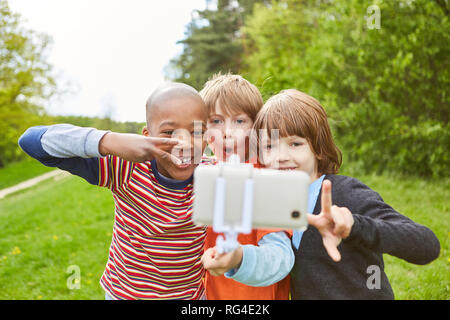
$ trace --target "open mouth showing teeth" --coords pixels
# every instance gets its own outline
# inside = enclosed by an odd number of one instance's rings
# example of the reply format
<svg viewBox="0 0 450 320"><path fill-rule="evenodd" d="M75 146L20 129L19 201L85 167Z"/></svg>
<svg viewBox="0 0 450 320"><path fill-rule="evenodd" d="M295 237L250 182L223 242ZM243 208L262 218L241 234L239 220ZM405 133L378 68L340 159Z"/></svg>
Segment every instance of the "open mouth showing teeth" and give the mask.
<svg viewBox="0 0 450 320"><path fill-rule="evenodd" d="M190 164L191 163L191 159L189 158L183 158L185 159L180 159L182 164Z"/></svg>

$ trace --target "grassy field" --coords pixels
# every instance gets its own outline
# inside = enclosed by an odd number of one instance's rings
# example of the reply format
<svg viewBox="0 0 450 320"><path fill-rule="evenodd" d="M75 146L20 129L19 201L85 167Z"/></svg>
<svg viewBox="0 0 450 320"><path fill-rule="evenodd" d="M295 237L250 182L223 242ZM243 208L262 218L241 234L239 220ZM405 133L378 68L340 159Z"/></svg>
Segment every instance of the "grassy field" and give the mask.
<svg viewBox="0 0 450 320"><path fill-rule="evenodd" d="M104 295L99 285L99 280L105 266L110 242L113 222L113 201L109 191L90 185L80 178L74 177L67 177L58 181L49 180L33 188L8 197L0 201L0 235L0 299L103 299ZM81 281L79 290L69 290L66 283L73 272L67 273L69 266L77 266L80 271Z"/></svg>
<svg viewBox="0 0 450 320"><path fill-rule="evenodd" d="M387 176L380 177L372 176L359 177L363 181L382 196L384 200L398 211L415 221L428 227L435 233L441 243L441 250L439 258L428 265L422 266L410 264L405 261L388 255L384 255L385 265L385 270L393 288L396 299L422 299L426 300L433 299L450 299L450 189L450 179L439 181L427 181L417 178L392 178Z"/></svg>
<svg viewBox="0 0 450 320"><path fill-rule="evenodd" d="M10 196L0 201L0 299L104 299L104 294L99 283L107 258L113 222L113 200L109 191L89 184L77 177L70 176L57 181L51 180L44 182L33 188ZM443 181L425 181L418 178L395 178L387 176L359 176L358 178L379 192L384 199L396 209L414 220L431 228L441 241L441 254L437 260L426 266L416 266L390 256L385 256L386 271L390 280L397 299L450 299L450 227L449 202L450 178ZM68 289L67 283L72 273L67 273L69 266L77 266L80 271L80 289Z"/></svg>
<svg viewBox="0 0 450 320"><path fill-rule="evenodd" d="M37 161L30 158L26 160L9 164L0 170L0 190L17 184L21 182L47 172L55 169L53 168L45 167Z"/></svg>

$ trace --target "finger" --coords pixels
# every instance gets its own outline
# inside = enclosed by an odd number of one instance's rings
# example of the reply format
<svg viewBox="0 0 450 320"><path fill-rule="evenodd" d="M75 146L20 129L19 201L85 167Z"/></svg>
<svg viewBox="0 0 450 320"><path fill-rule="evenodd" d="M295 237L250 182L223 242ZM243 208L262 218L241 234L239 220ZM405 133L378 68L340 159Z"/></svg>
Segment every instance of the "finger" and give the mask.
<svg viewBox="0 0 450 320"><path fill-rule="evenodd" d="M207 249L205 252L205 254L209 255L207 256L209 257L213 259L214 259L217 254L217 252L215 248L216 247L214 247Z"/></svg>
<svg viewBox="0 0 450 320"><path fill-rule="evenodd" d="M320 220L320 217L317 215L311 214L307 214L307 219L308 225L311 225L317 228L317 230L319 226L318 224Z"/></svg>
<svg viewBox="0 0 450 320"><path fill-rule="evenodd" d="M345 208L341 208L345 222L345 230L342 234L342 238L346 238L350 235L354 222L353 216L350 210L349 209L344 207Z"/></svg>
<svg viewBox="0 0 450 320"><path fill-rule="evenodd" d="M180 159L168 152L166 152L157 148L154 148L154 153L160 158L164 160L168 160L174 163L174 164L178 165L182 164L182 161Z"/></svg>
<svg viewBox="0 0 450 320"><path fill-rule="evenodd" d="M219 260L227 254L225 253L219 253L221 254L217 253L214 258L215 260Z"/></svg>
<svg viewBox="0 0 450 320"><path fill-rule="evenodd" d="M216 247L213 247L209 249L208 248L209 252L210 250L211 258L215 259L217 257L218 253Z"/></svg>
<svg viewBox="0 0 450 320"><path fill-rule="evenodd" d="M328 254L332 259L333 261L338 262L341 260L341 256L339 250L338 250L335 242L331 239L324 239L323 242L323 244Z"/></svg>
<svg viewBox="0 0 450 320"><path fill-rule="evenodd" d="M211 264L211 260L215 259L214 258L215 252L211 249L207 249L202 256L201 261L206 270L208 268L209 268Z"/></svg>
<svg viewBox="0 0 450 320"><path fill-rule="evenodd" d="M203 267L207 270L211 272L212 271L218 272L216 271L221 268L220 262L219 264L214 258L210 257L209 257L203 261Z"/></svg>
<svg viewBox="0 0 450 320"><path fill-rule="evenodd" d="M212 259L217 260L224 254L219 254L217 250L217 247L212 247L206 250L210 253L211 260Z"/></svg>
<svg viewBox="0 0 450 320"><path fill-rule="evenodd" d="M342 237L342 233L345 232L346 228L346 222L344 216L344 212L338 207L333 205L331 209L331 216L333 220L334 224L333 233L338 236Z"/></svg>
<svg viewBox="0 0 450 320"><path fill-rule="evenodd" d="M324 214L328 216L331 214L332 199L331 190L331 181L327 180L324 180L322 186L321 205L321 209Z"/></svg>
<svg viewBox="0 0 450 320"><path fill-rule="evenodd" d="M204 268L207 270L211 268L212 266L211 260L213 260L208 256L203 256L201 260Z"/></svg>
<svg viewBox="0 0 450 320"><path fill-rule="evenodd" d="M151 137L146 138L152 143L155 145L161 146L162 145L168 145L173 146L178 145L181 141L177 139L173 138L169 138Z"/></svg>

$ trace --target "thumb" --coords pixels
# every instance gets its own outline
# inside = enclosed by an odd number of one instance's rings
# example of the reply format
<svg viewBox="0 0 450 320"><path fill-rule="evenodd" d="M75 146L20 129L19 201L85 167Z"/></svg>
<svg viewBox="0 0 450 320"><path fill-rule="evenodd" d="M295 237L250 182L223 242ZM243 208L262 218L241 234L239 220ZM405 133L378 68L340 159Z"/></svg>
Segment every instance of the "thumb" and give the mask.
<svg viewBox="0 0 450 320"><path fill-rule="evenodd" d="M308 225L311 225L319 229L319 227L318 223L320 219L321 218L317 215L311 214L307 214L307 219Z"/></svg>
<svg viewBox="0 0 450 320"><path fill-rule="evenodd" d="M331 257L333 261L338 262L341 260L341 256L336 244L331 238L326 238L324 239L323 240L323 244L329 256Z"/></svg>
<svg viewBox="0 0 450 320"><path fill-rule="evenodd" d="M180 159L168 152L163 151L161 150L155 149L156 153L160 156L161 159L168 160L172 161L174 164L178 165L182 164L182 161Z"/></svg>
<svg viewBox="0 0 450 320"><path fill-rule="evenodd" d="M202 261L204 265L209 263L209 261L213 260L216 254L216 251L212 248L208 248L204 253L201 258L201 262Z"/></svg>

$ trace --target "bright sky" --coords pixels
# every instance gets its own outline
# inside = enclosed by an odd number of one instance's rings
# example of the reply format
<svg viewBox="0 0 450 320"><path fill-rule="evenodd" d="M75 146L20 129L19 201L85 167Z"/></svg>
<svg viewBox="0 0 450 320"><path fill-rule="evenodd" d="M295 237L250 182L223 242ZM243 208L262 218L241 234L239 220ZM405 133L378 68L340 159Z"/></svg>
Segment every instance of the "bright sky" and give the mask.
<svg viewBox="0 0 450 320"><path fill-rule="evenodd" d="M205 0L31 0L9 0L10 8L21 15L27 27L39 32L43 32L54 38L49 60L58 74L58 83L61 88L65 88L69 82L71 92L51 101L46 107L50 113L95 116L105 116L107 112L107 105L114 105L112 118L121 121L145 121L145 102L154 88L165 81L163 69L183 48L175 42L184 38L185 26L191 19L191 14L194 9L205 9Z"/></svg>

